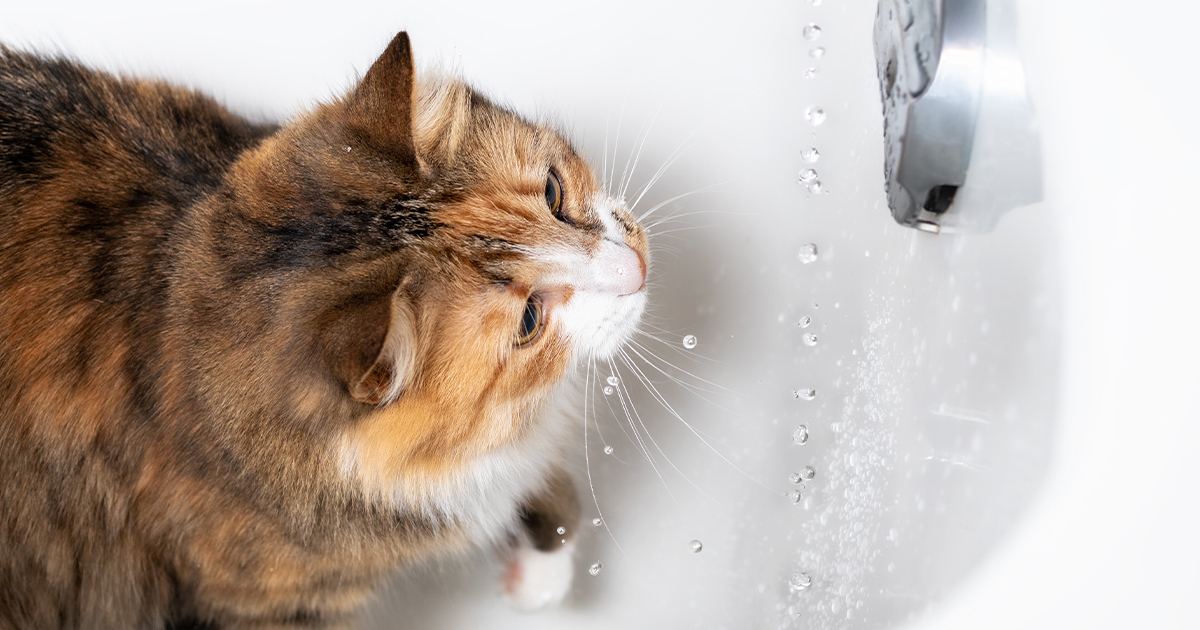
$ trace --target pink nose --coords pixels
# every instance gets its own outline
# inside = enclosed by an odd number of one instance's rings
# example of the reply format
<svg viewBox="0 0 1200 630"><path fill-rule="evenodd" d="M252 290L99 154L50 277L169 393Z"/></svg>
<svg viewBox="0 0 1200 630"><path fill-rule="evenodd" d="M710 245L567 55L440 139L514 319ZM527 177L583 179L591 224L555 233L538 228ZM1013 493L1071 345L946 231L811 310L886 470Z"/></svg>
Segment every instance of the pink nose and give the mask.
<svg viewBox="0 0 1200 630"><path fill-rule="evenodd" d="M645 286L646 266L640 254L623 243L617 243L607 239L603 239L598 250L593 259L593 265L597 290L624 295L634 294Z"/></svg>

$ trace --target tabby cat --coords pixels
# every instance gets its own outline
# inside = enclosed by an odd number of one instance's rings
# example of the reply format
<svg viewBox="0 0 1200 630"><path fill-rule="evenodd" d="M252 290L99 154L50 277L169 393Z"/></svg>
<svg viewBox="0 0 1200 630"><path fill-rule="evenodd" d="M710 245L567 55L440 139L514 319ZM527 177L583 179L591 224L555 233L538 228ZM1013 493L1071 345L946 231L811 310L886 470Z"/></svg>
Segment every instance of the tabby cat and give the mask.
<svg viewBox="0 0 1200 630"><path fill-rule="evenodd" d="M355 609L398 567L482 545L509 550L505 588L517 606L536 607L562 598L573 572L570 555L581 511L568 470L579 420L566 412L574 369L589 358L611 356L634 330L646 303L647 236L620 199L607 195L571 145L552 130L529 122L454 79L415 77L409 38L401 32L347 95L281 126L251 123L200 94L161 82L114 77L71 62L0 48L0 483L0 628L320 628L353 626Z"/></svg>

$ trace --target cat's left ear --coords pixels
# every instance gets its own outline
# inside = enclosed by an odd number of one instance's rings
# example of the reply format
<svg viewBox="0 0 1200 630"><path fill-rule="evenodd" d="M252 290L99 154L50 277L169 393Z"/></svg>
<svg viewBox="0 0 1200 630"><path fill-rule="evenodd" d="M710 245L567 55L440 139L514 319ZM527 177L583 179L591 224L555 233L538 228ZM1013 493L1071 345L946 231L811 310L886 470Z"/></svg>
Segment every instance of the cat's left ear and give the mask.
<svg viewBox="0 0 1200 630"><path fill-rule="evenodd" d="M349 126L358 141L391 158L399 167L416 173L419 168L413 137L413 95L415 71L411 46L407 33L399 32L384 52L373 64L348 99Z"/></svg>

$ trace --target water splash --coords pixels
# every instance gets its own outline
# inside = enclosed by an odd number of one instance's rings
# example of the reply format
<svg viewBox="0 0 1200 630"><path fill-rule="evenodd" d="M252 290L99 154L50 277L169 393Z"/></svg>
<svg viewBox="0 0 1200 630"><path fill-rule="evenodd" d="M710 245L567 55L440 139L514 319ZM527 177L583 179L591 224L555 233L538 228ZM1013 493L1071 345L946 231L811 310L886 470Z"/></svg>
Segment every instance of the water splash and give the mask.
<svg viewBox="0 0 1200 630"><path fill-rule="evenodd" d="M805 118L814 126L819 126L824 122L826 115L822 107L816 106L811 106L805 110Z"/></svg>
<svg viewBox="0 0 1200 630"><path fill-rule="evenodd" d="M810 401L815 399L817 393L815 389L808 388L810 389L799 389L792 392L794 398L806 400Z"/></svg>
<svg viewBox="0 0 1200 630"><path fill-rule="evenodd" d="M811 578L806 572L798 572L789 577L788 583L789 589L795 592L803 590L809 587L812 582Z"/></svg>

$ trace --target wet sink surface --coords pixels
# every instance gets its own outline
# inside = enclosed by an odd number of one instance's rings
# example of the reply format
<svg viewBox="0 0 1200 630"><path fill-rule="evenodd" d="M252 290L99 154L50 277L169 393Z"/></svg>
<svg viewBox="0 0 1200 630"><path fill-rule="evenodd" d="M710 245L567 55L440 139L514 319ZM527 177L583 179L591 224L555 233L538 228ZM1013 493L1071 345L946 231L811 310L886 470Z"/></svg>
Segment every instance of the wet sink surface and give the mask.
<svg viewBox="0 0 1200 630"><path fill-rule="evenodd" d="M244 25L221 26L215 17L187 16L188 29L95 28L106 19L97 8L57 12L58 32L44 31L49 15L32 6L7 21L6 39L63 46L90 63L169 76L209 90L241 110L277 117L337 90L364 68L397 28L409 29L420 61L439 58L515 109L559 121L593 163L622 177L634 148L643 147L631 176L634 193L667 161L675 162L639 203L640 212L687 192L645 219L653 228L652 310L633 365L615 364L628 398L591 388L587 457L580 437L577 480L588 498L588 469L597 501L586 506L574 590L561 608L531 615L510 611L498 596L498 567L485 557L406 573L371 606L368 628L822 628L898 626L937 602L1003 540L1046 474L1054 436L1062 302L1057 236L1040 205L1014 211L990 234L933 236L898 227L889 217L882 185L882 122L871 40L874 2L777 2L733 13L722 4L611 2L602 11L571 13L548 4L525 10L485 3L467 12L462 7L349 5L337 15L296 14L270 38L260 32L278 16L249 6ZM667 411L641 384L639 374L652 381L678 416ZM822 185L816 194L798 179L810 167ZM822 27L816 40L803 34L810 22ZM813 468L802 488L789 477ZM797 445L792 434L805 425L808 441ZM801 260L808 243L816 245L815 261ZM593 577L586 568L598 560L605 568ZM803 159L810 146L820 153L815 163ZM697 337L694 349L682 347L685 334ZM212 33L226 33L214 54ZM602 510L606 526L588 525Z"/></svg>

